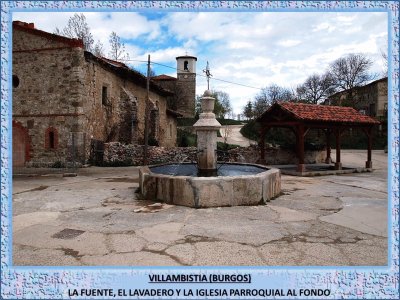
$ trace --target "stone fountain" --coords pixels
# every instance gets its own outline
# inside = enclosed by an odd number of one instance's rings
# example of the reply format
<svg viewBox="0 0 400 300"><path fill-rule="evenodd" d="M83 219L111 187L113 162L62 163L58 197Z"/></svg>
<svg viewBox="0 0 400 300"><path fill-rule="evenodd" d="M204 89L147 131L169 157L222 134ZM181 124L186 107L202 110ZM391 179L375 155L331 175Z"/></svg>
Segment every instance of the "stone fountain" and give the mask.
<svg viewBox="0 0 400 300"><path fill-rule="evenodd" d="M217 147L217 133L221 126L221 124L217 121L214 112L213 114L215 99L211 96L211 92L207 90L201 100L202 113L199 116L199 120L192 126L195 128L197 136L197 160L198 176L200 177L217 176L217 155L216 151Z"/></svg>
<svg viewBox="0 0 400 300"><path fill-rule="evenodd" d="M215 99L211 96L211 92L207 90L201 99L202 112L194 125L197 136L197 164L189 163L148 166L140 168L139 177L140 193L147 199L197 208L208 207L247 205L254 205L263 204L280 194L281 188L280 170L255 164L233 163L217 163L217 133L221 125L216 119L213 112Z"/></svg>

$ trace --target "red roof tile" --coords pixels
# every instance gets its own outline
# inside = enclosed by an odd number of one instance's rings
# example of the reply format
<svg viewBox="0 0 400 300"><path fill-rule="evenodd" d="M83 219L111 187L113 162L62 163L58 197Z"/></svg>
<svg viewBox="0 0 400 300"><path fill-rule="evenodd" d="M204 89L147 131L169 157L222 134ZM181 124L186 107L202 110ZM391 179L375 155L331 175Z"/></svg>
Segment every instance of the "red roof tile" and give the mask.
<svg viewBox="0 0 400 300"><path fill-rule="evenodd" d="M127 68L129 67L125 64L121 62L107 58L98 56L98 58L116 67L120 67Z"/></svg>
<svg viewBox="0 0 400 300"><path fill-rule="evenodd" d="M150 79L155 80L161 80L159 81L168 80L177 80L177 78L163 74L161 75L155 76Z"/></svg>
<svg viewBox="0 0 400 300"><path fill-rule="evenodd" d="M379 122L371 117L360 113L353 108L350 107L334 106L316 105L310 104L284 102L282 103L276 103L281 107L294 115L296 119L307 121L320 121L324 122L345 123L352 123L375 124L379 124Z"/></svg>
<svg viewBox="0 0 400 300"><path fill-rule="evenodd" d="M295 103L286 102L282 103L279 103L279 105L296 116L296 118L309 121L324 121L333 122L356 123L380 123L372 118L368 116L362 114L358 112L353 108L349 107L316 105L311 104Z"/></svg>

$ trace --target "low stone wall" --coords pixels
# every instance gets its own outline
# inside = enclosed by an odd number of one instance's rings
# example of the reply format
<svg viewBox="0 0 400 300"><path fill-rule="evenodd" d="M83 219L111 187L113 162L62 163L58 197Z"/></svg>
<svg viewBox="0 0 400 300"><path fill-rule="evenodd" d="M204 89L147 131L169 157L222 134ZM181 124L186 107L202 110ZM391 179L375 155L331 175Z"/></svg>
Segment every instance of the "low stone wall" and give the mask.
<svg viewBox="0 0 400 300"><path fill-rule="evenodd" d="M298 160L295 152L290 150L278 148L274 148L270 147L265 149L265 156L266 164L269 165L297 164ZM258 145L254 145L247 147L243 148L239 148L233 149L229 151L229 155L232 162L237 162L258 163L260 156L260 151ZM305 150L305 164L319 163L323 163L325 161L326 151L322 150L315 151Z"/></svg>
<svg viewBox="0 0 400 300"><path fill-rule="evenodd" d="M103 161L104 160L105 165L142 165L144 145L127 145L115 142L105 144ZM162 147L148 146L148 157L149 165L178 162L196 162L196 147L180 147L166 148ZM251 146L249 147L242 147L226 151L218 151L218 161L235 162L257 163L260 156L260 152L258 146ZM268 165L293 164L297 164L297 158L294 152L288 150L276 148L267 148L265 158ZM325 151L305 151L305 163L322 163L325 159Z"/></svg>
<svg viewBox="0 0 400 300"><path fill-rule="evenodd" d="M130 144L126 145L118 142L104 143L104 153L103 160L105 164L126 165L142 165L143 160L144 146L142 145L136 145ZM178 147L168 148L152 146L148 146L148 159L149 165L177 162L194 162L196 159L196 147Z"/></svg>

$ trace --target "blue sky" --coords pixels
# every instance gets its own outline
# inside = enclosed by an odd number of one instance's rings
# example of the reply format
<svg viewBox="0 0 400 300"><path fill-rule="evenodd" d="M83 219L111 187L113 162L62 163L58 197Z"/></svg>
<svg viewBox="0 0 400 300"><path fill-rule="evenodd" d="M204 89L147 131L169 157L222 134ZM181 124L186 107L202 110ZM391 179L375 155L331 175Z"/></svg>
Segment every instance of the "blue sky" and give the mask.
<svg viewBox="0 0 400 300"><path fill-rule="evenodd" d="M243 106L258 93L260 88L273 84L294 88L312 74L324 72L330 63L341 56L351 53L363 53L374 62L372 71L381 74L383 69L382 51L387 53L387 14L378 12L159 12L144 13L130 12L84 12L95 39L103 43L106 55L109 51L108 42L109 35L113 30L124 40L133 67L144 70L146 65L136 61L146 61L149 53L152 61L173 67L165 68L158 65L152 65L156 73L176 76L176 62L175 57L187 54L197 56L197 73L201 74L209 60L213 78L210 83L211 88L227 92L230 96L235 113L240 113ZM42 12L13 13L13 20L18 20L35 23L36 28L51 32L57 27L63 28L74 13ZM196 94L202 94L206 88L206 79L202 76L198 76ZM243 85L229 84L215 79L220 79Z"/></svg>

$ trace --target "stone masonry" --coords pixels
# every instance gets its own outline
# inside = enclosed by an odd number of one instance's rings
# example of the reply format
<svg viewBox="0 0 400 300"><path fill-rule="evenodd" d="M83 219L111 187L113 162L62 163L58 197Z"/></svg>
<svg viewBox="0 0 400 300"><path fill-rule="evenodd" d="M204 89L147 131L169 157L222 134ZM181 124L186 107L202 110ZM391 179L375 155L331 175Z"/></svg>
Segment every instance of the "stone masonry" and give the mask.
<svg viewBox="0 0 400 300"><path fill-rule="evenodd" d="M36 29L33 24L15 21L13 25L13 138L13 166L48 166L57 162L75 161L79 163L86 163L89 157L92 141L108 142L117 141L124 143L144 143L144 121L146 97L146 78L138 72L130 69L124 64L95 56L89 52L84 51L82 41L63 37ZM150 137L161 146L171 147L176 145L176 119L179 115L168 107L167 99L174 94L151 82L149 107L150 121Z"/></svg>
<svg viewBox="0 0 400 300"><path fill-rule="evenodd" d="M128 145L117 142L114 142L105 144L104 153L103 157L105 165L142 165L143 159L143 146L131 144ZM150 165L169 163L179 163L196 162L197 158L197 151L196 147L149 147L148 156ZM252 146L248 147L240 147L224 152L218 152L218 162L224 162L257 163L259 158L260 151L258 146ZM266 148L266 157L267 165L292 164L297 164L297 159L294 152L277 148ZM305 159L306 163L322 163L325 158L325 151L306 151Z"/></svg>

